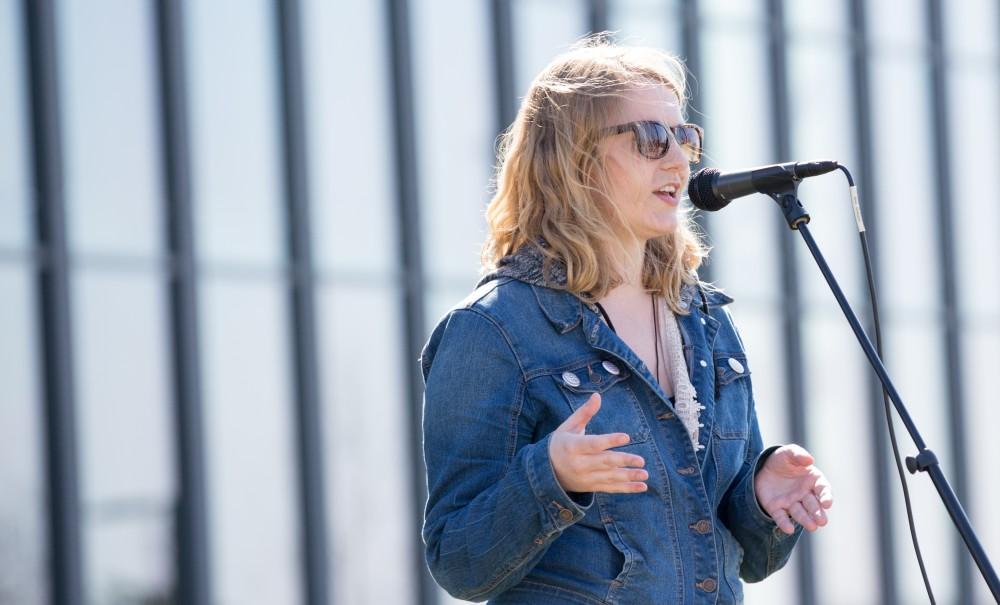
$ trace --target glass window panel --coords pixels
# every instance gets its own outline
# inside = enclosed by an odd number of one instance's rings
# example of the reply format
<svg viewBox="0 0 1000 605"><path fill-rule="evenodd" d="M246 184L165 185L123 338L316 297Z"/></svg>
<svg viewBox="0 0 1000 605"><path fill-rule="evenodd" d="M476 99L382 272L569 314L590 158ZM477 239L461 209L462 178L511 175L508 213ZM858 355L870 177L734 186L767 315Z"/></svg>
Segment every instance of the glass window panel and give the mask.
<svg viewBox="0 0 1000 605"><path fill-rule="evenodd" d="M334 598L337 603L395 603L406 595L415 595L416 583L413 574L412 547L417 531L408 512L413 506L410 490L410 440L405 385L410 361L401 352L404 329L401 323L401 292L394 286L351 286L323 285L319 290L321 367L328 369L323 375L324 418L327 453L328 518Z"/></svg>
<svg viewBox="0 0 1000 605"><path fill-rule="evenodd" d="M514 75L515 93L520 101L526 94L534 78L559 54L568 50L571 45L589 31L587 3L582 0L512 0L512 11L515 64Z"/></svg>
<svg viewBox="0 0 1000 605"><path fill-rule="evenodd" d="M399 264L395 172L395 138L393 119L385 3L379 2L328 2L324 0L307 0L302 7L308 129L312 233L317 266L364 273L389 271ZM467 123L452 125L456 131L464 132Z"/></svg>
<svg viewBox="0 0 1000 605"><path fill-rule="evenodd" d="M973 54L995 59L998 50L997 43L997 30L1000 23L1000 16L996 0L951 0L941 3L943 16L945 45L948 52Z"/></svg>
<svg viewBox="0 0 1000 605"><path fill-rule="evenodd" d="M276 54L272 4L263 0L221 0L210 2L192 2L186 9L191 105L192 161L192 193L194 200L197 247L202 259L212 262L278 264L283 252L281 157L281 142L278 129L281 114L276 99Z"/></svg>
<svg viewBox="0 0 1000 605"><path fill-rule="evenodd" d="M842 0L835 0L822 2L802 2L792 1L782 3L788 33L796 37L806 32L810 33L813 38L816 32L835 33L847 33L849 29L849 2ZM790 70L791 74L798 75L794 70Z"/></svg>
<svg viewBox="0 0 1000 605"><path fill-rule="evenodd" d="M168 352L164 321L166 317L165 296L159 278L142 272L111 272L93 269L80 269L74 279L74 317L75 373L84 501L95 504L134 499L152 499L166 503L172 499L175 491L173 472L173 435Z"/></svg>
<svg viewBox="0 0 1000 605"><path fill-rule="evenodd" d="M792 142L792 157L784 159L803 161L833 159L852 169L856 183L861 178L854 156L856 120L851 110L853 104L849 49L838 44L809 45L804 43L791 45L789 55L790 118L788 127ZM804 181L799 189L799 197L813 218L808 226L842 287L860 312L860 302L867 302L860 247L847 182L842 173L838 171ZM784 227L783 236L794 240L801 286L800 294L804 304L836 307L836 302L815 262L798 233Z"/></svg>
<svg viewBox="0 0 1000 605"><path fill-rule="evenodd" d="M283 289L272 279L235 281L212 278L202 284L204 404L211 535L214 602L247 604L300 603L300 578L298 507L292 439L294 409L291 397L289 344L287 330L288 316Z"/></svg>
<svg viewBox="0 0 1000 605"><path fill-rule="evenodd" d="M939 264L936 212L935 167L933 161L932 121L944 117L931 115L929 105L929 88L926 65L917 61L878 59L873 62L871 71L873 140L878 170L875 181L875 201L879 220L878 247L872 254L880 254L881 271L879 293L880 301L894 311L927 311L937 308L939 296Z"/></svg>
<svg viewBox="0 0 1000 605"><path fill-rule="evenodd" d="M35 339L37 335L34 310L33 281L26 267L0 262L0 290L3 294L3 311L0 315L0 380L4 394L0 399L0 483L3 487L3 496L0 500L0 570L0 602L33 605L48 603L46 513L47 509L42 436L42 404L37 375Z"/></svg>
<svg viewBox="0 0 1000 605"><path fill-rule="evenodd" d="M823 470L834 489L835 505L830 514L832 527L809 537L815 553L815 569L825 571L816 574L817 594L820 603L874 603L872 589L878 585L877 525L880 521L874 514L877 509L872 460L880 460L883 453L873 454L868 366L853 334L839 310L827 307L805 313L803 328L804 374L806 393L807 442L803 444L815 457L817 466ZM844 557L843 552L852 552L851 557Z"/></svg>
<svg viewBox="0 0 1000 605"><path fill-rule="evenodd" d="M952 457L948 426L951 421L945 383L946 364L943 357L941 328L936 319L921 321L900 321L890 318L883 323L886 346L886 366L909 412L927 445L938 454L943 472L951 480L955 461ZM907 477L923 556L928 570L933 570L933 589L938 602L957 602L957 579L954 575L957 534L928 476L923 473ZM912 549L901 490L895 485L890 491L892 495L893 525L896 553L897 577L905 580L900 583L900 603L925 602L926 596ZM896 429L902 455L913 455L912 441L901 422L897 421ZM889 457L884 457L883 463L891 467L891 477L896 477L896 470ZM908 578L919 579L909 583Z"/></svg>
<svg viewBox="0 0 1000 605"><path fill-rule="evenodd" d="M1000 104L998 89L1000 81L995 71L957 70L951 72L948 81L948 97L951 113L949 117L952 153L947 154L951 161L951 206L957 259L956 266L960 304L965 313L984 314L996 317L996 301L1000 299L1000 240L996 235L1000 220L1000 208L993 197L982 192L1000 190L1000 179L996 170L997 160L1000 156L1000 122L996 109Z"/></svg>
<svg viewBox="0 0 1000 605"><path fill-rule="evenodd" d="M172 532L171 511L176 499L173 469L172 418L165 327L164 293L157 278L144 273L118 273L82 268L74 277L74 335L82 496L87 536L86 559L94 562L88 567L87 587L94 602L120 602L121 595L163 595L169 588L174 574L170 543L163 543ZM160 538L150 543L150 530ZM142 533L142 547L131 540L139 538ZM127 551L115 551L112 546L123 546Z"/></svg>
<svg viewBox="0 0 1000 605"><path fill-rule="evenodd" d="M681 37L682 22L680 9L671 1L649 0L613 0L609 5L609 28L616 32L616 39L623 44L645 45L657 47L676 54L683 53Z"/></svg>
<svg viewBox="0 0 1000 605"><path fill-rule="evenodd" d="M706 153L704 165L716 166L724 170L735 170L774 162L770 118L770 101L767 89L759 84L767 78L766 39L762 30L754 27L734 29L707 28L703 34L705 95L703 99ZM780 263L774 249L776 230L783 225L780 212L769 198L759 195L744 199L711 217L710 243L713 247L709 263L717 283L740 302L754 304L776 302L781 298L779 272ZM742 57L738 63L731 60L734 56Z"/></svg>
<svg viewBox="0 0 1000 605"><path fill-rule="evenodd" d="M464 0L437 0L415 4L413 12L415 77L421 210L426 273L434 281L445 279L459 280L472 285L476 280L480 264L480 251L486 232L484 213L490 197L490 180L494 165L495 111L494 69L487 3Z"/></svg>
<svg viewBox="0 0 1000 605"><path fill-rule="evenodd" d="M65 170L69 236L73 248L81 251L107 253L129 253L150 256L158 254L161 248L161 193L157 103L155 39L152 17L153 3L125 0L102 0L98 2L64 1L58 2L60 63L63 81L63 121L65 125Z"/></svg>
<svg viewBox="0 0 1000 605"><path fill-rule="evenodd" d="M109 517L91 514L86 521L87 565L87 587L93 603L122 604L126 603L149 604L172 603L175 595L173 572L174 550L170 507L150 511L144 510L114 513Z"/></svg>
<svg viewBox="0 0 1000 605"><path fill-rule="evenodd" d="M1000 357L1000 323L995 318L988 326L978 325L968 325L963 331L963 376L966 398L965 450L970 456L969 476L975 477L984 471L984 465L989 465L1000 458L1000 440L996 436L996 427L1000 426L1000 407L995 404L995 377L997 361ZM995 567L1000 557L1000 516L995 514L997 500L1000 496L1000 489L995 481L972 480L969 486L969 493L963 505L984 549ZM976 603L989 603L991 599L987 588L976 570Z"/></svg>
<svg viewBox="0 0 1000 605"><path fill-rule="evenodd" d="M904 46L916 51L927 42L927 31L925 23L925 2L899 2L895 0L871 0L864 3L867 25L870 38L876 46ZM877 78L872 74L872 82L878 82Z"/></svg>
<svg viewBox="0 0 1000 605"><path fill-rule="evenodd" d="M762 0L699 0L698 9L702 15L713 21L751 20L763 21L766 16L766 3Z"/></svg>
<svg viewBox="0 0 1000 605"><path fill-rule="evenodd" d="M25 94L28 88L23 67L24 57L21 51L25 42L22 36L21 2L2 2L0 6L0 247L8 246L21 247L26 245L29 237L28 206L33 200L29 198L29 167L30 149L27 137L28 116L26 112Z"/></svg>

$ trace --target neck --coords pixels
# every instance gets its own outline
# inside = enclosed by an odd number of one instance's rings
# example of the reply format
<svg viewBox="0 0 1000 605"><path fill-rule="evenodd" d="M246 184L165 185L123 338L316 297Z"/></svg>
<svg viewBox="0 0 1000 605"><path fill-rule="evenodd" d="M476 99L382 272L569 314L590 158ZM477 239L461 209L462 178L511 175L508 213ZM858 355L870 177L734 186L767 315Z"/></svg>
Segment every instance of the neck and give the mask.
<svg viewBox="0 0 1000 605"><path fill-rule="evenodd" d="M643 285L642 274L644 259L645 246L644 242L637 242L634 246L627 248L628 255L620 261L621 274L623 278L623 282L611 289L604 299L627 300L634 300L648 295Z"/></svg>

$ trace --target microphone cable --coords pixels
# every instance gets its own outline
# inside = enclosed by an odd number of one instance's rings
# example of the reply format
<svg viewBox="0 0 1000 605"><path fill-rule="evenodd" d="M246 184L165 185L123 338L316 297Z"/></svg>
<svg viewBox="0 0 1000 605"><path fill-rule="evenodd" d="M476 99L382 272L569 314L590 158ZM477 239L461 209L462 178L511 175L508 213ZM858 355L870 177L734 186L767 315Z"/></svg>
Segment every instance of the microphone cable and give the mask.
<svg viewBox="0 0 1000 605"><path fill-rule="evenodd" d="M937 605L935 600L918 541L908 486L895 433L892 410L888 393L883 384L882 391L884 409L895 463L901 484L911 538L927 594L931 605ZM862 248L869 292L876 340L876 349L880 359L884 359L876 289L875 285L869 248L858 199L857 189L850 171L843 165L837 166L845 175L849 185L852 204L859 230L860 243Z"/></svg>

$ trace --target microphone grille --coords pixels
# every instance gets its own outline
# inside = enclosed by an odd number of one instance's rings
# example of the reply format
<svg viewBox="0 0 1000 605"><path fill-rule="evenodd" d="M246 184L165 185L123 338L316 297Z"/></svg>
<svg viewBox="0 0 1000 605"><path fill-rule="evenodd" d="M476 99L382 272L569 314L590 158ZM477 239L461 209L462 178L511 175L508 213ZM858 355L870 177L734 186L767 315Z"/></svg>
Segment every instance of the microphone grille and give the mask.
<svg viewBox="0 0 1000 605"><path fill-rule="evenodd" d="M695 207L705 211L716 211L721 209L727 205L729 201L716 197L713 188L713 182L720 172L717 168L703 168L692 175L689 181L688 192L690 200Z"/></svg>

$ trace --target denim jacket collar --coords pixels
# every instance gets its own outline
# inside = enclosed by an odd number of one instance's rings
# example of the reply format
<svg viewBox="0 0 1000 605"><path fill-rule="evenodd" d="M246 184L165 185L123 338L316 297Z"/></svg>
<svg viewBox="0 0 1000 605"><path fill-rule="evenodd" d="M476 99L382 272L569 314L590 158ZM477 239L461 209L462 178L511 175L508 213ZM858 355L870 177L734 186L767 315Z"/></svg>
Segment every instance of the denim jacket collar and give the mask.
<svg viewBox="0 0 1000 605"><path fill-rule="evenodd" d="M532 285L535 295L544 314L560 333L566 333L575 328L584 317L583 308L585 304L593 313L598 313L596 306L586 303L566 289L567 279L565 265L560 261L547 261L539 247L541 245L524 245L514 253L501 259L496 269L482 277L476 287L496 279L507 277ZM717 290L698 284L683 284L680 295L680 307L686 310L693 305L700 306L707 315L709 308L723 306L732 302L732 298Z"/></svg>

